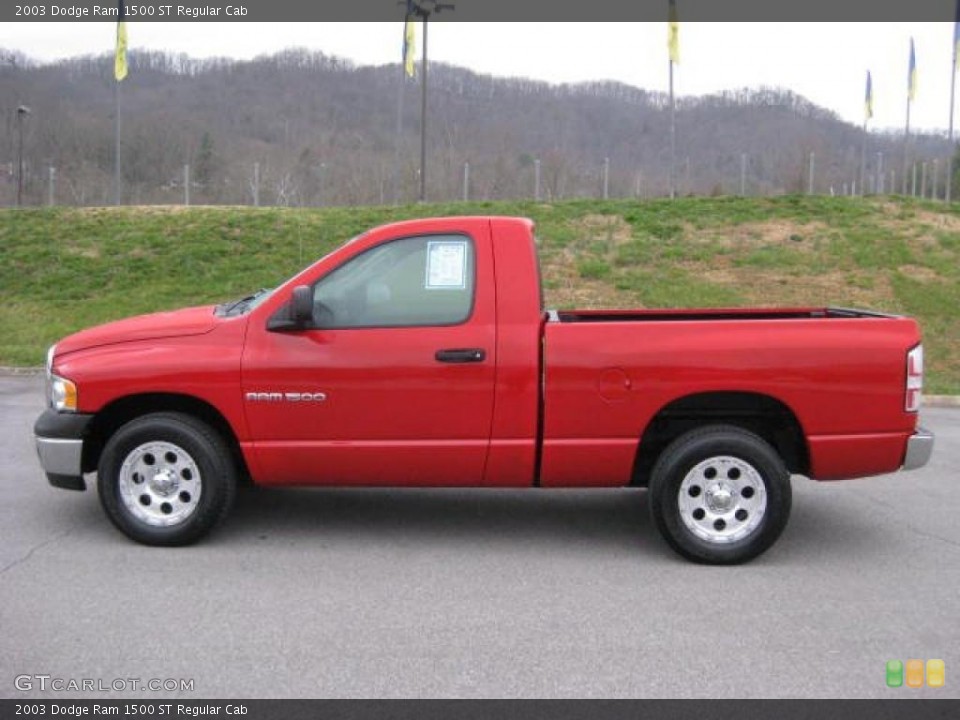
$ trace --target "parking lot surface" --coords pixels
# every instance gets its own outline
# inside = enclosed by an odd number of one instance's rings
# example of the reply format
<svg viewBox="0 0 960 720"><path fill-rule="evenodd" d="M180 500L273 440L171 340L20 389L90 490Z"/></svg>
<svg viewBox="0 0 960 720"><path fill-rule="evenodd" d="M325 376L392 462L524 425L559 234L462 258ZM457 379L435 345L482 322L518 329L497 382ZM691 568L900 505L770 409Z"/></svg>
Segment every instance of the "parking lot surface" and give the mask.
<svg viewBox="0 0 960 720"><path fill-rule="evenodd" d="M94 492L76 493L49 488L35 456L30 428L42 405L40 377L0 377L0 619L4 650L0 655L0 698L118 698L565 697L960 697L960 410L927 410L922 421L939 436L932 463L921 471L828 485L795 478L793 517L774 549L745 567L717 568L692 565L676 557L655 533L643 491L243 490L228 521L205 542L186 549L138 547L107 522ZM887 660L944 659L947 683L941 690L885 687ZM121 692L92 692L18 691L14 679L21 675L95 681L101 686L138 678ZM153 692L138 687L154 680L192 680L192 690Z"/></svg>

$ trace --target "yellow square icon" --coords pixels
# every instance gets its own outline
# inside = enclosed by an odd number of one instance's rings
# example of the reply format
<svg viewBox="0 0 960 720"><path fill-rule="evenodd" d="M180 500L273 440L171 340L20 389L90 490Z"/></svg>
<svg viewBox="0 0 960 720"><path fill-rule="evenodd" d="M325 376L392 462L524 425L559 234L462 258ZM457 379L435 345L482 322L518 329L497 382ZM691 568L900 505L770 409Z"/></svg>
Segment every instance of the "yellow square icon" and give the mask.
<svg viewBox="0 0 960 720"><path fill-rule="evenodd" d="M924 661L917 659L909 659L906 664L906 685L911 688L919 688L923 687L924 681Z"/></svg>
<svg viewBox="0 0 960 720"><path fill-rule="evenodd" d="M944 686L945 682L945 664L943 660L937 659L927 660L926 670L927 684L929 688L940 688Z"/></svg>

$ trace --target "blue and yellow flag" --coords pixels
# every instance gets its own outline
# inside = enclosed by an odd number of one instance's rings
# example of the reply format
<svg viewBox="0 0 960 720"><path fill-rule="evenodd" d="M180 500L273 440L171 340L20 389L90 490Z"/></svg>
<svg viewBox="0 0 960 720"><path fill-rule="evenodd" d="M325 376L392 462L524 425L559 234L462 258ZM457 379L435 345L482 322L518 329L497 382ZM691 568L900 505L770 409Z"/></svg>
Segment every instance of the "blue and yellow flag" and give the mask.
<svg viewBox="0 0 960 720"><path fill-rule="evenodd" d="M680 64L679 43L679 26L676 5L676 0L669 0L668 17L668 44L670 61L675 64Z"/></svg>
<svg viewBox="0 0 960 720"><path fill-rule="evenodd" d="M125 18L126 17L125 4L124 0L118 0L118 20L116 29L115 70L115 79L119 82L123 80L128 74L127 56L127 30Z"/></svg>
<svg viewBox="0 0 960 720"><path fill-rule="evenodd" d="M412 15L408 15L405 21L403 48L403 59L406 75L410 77L415 77L416 31L416 23Z"/></svg>
<svg viewBox="0 0 960 720"><path fill-rule="evenodd" d="M867 71L865 101L865 119L868 120L873 117L873 108L874 102L871 71Z"/></svg>
<svg viewBox="0 0 960 720"><path fill-rule="evenodd" d="M915 49L913 37L911 38L910 47L910 58L908 84L908 98L911 102L916 99L917 85L917 71Z"/></svg>

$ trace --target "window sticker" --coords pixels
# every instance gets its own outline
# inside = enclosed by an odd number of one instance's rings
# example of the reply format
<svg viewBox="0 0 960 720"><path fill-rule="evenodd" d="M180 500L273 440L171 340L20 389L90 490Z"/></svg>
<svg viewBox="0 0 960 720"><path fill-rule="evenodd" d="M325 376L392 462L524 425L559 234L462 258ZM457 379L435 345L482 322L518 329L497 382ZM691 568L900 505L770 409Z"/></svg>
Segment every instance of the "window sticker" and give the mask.
<svg viewBox="0 0 960 720"><path fill-rule="evenodd" d="M428 245L425 289L466 289L467 241L430 241Z"/></svg>

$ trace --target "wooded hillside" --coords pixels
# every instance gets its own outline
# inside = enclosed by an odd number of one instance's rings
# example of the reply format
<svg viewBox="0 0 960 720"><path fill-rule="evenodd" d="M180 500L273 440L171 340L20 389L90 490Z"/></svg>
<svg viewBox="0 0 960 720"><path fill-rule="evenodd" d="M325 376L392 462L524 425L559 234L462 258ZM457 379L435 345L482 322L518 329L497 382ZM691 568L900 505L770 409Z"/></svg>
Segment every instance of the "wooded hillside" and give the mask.
<svg viewBox="0 0 960 720"><path fill-rule="evenodd" d="M124 203L180 203L183 199L183 165L191 166L191 201L197 204L253 204L255 165L259 166L259 204L300 206L385 203L415 199L419 180L419 84L404 82L401 142L397 153L400 67L363 67L317 52L291 50L251 61L203 60L152 52L131 53L129 77L122 85ZM535 162L540 161L542 199L601 196L604 158L610 158L609 197L660 196L669 188L669 113L664 95L610 82L564 85L479 75L460 68L433 63L430 76L428 198L445 202L463 198L464 163L470 162L469 197L478 200L533 197ZM756 89L680 100L678 114L678 185L680 194L717 195L740 193L742 155L746 156L746 195L806 192L809 154L816 154L815 192L842 194L859 177L862 131L789 91ZM31 114L23 119L26 205L48 202L49 168L54 166L56 204L99 205L112 203L115 104L112 55L81 57L41 66L19 54L0 50L0 204L15 203L19 104L30 106ZM884 153L885 182L902 167L902 139L873 134L867 146L868 177L874 177L878 151ZM912 154L917 160L940 159L940 190L949 149L944 137L915 137Z"/></svg>

